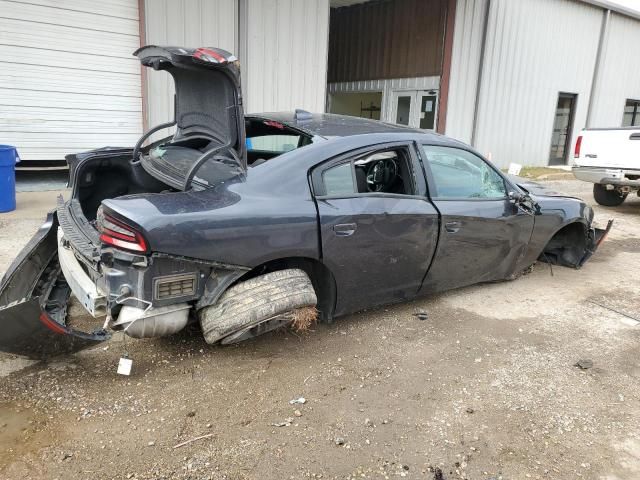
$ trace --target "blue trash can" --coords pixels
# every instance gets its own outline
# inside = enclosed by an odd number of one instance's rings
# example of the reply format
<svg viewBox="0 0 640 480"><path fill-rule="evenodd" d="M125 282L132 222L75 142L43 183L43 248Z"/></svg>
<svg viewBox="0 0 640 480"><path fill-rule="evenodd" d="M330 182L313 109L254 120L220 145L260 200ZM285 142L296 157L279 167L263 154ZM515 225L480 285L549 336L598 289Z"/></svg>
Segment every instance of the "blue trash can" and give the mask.
<svg viewBox="0 0 640 480"><path fill-rule="evenodd" d="M15 210L16 206L15 175L15 167L19 160L16 148L9 145L0 145L0 213L5 212L9 212Z"/></svg>

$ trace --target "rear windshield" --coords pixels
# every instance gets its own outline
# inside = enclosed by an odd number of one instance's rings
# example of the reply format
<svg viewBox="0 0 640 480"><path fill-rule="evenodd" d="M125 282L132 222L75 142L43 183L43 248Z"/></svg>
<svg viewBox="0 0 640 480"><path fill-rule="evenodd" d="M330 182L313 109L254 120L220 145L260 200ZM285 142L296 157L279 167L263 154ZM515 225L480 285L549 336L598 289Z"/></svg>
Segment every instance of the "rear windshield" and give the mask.
<svg viewBox="0 0 640 480"><path fill-rule="evenodd" d="M190 169L204 153L215 146L207 139L196 138L179 141L178 144L166 143L152 148L149 152L146 160L152 163L153 167L181 182L185 179ZM205 187L236 178L241 178L243 174L242 169L232 157L222 151L220 155L215 155L200 166L192 182Z"/></svg>
<svg viewBox="0 0 640 480"><path fill-rule="evenodd" d="M275 121L257 118L248 118L245 123L247 155L247 163L249 167L256 166L280 155L312 143L312 136ZM206 137L192 136L175 141L171 140L152 147L147 154L142 157L144 162L150 165L153 169L172 179L172 184L181 185L192 167L204 153L214 148L219 144ZM233 180L243 180L245 172L228 152L223 151L208 159L198 168L192 184L205 188Z"/></svg>
<svg viewBox="0 0 640 480"><path fill-rule="evenodd" d="M296 149L303 147L312 143L312 136L287 126L279 122L271 120L258 118L248 118L245 123L246 132L247 162L250 167L263 163L268 160L275 157Z"/></svg>

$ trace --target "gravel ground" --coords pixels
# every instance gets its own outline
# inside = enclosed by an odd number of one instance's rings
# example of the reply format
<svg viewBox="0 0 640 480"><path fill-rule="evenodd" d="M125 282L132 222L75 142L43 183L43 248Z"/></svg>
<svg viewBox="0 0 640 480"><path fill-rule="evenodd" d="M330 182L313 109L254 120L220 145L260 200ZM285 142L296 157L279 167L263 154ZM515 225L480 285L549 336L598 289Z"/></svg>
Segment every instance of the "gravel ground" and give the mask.
<svg viewBox="0 0 640 480"><path fill-rule="evenodd" d="M208 347L195 331L157 340L116 339L105 346L38 364L3 356L0 368L0 477L10 479L48 478L71 479L286 479L312 478L543 479L585 479L628 480L640 478L640 361L638 345L640 338L640 290L637 281L640 264L640 199L634 198L613 209L596 208L596 219L602 226L610 216L616 219L615 229L595 257L580 271L537 264L531 273L515 281L470 287L408 303L351 315L302 336L280 331L234 347ZM40 224L53 193L20 195L21 211L0 217L0 272ZM573 181L548 182L559 190L592 200L589 185ZM126 352L134 363L131 377L116 375L117 360ZM307 402L292 405L289 401L303 395ZM427 311L426 321L413 314ZM182 442L203 437L177 448Z"/></svg>

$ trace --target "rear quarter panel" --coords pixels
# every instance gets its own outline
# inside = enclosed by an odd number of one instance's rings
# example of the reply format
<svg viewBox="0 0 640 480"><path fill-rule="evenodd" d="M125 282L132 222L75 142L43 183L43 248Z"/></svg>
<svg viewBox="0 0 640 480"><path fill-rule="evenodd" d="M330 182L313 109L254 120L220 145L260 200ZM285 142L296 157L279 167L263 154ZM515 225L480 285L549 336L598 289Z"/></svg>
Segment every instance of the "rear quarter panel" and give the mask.
<svg viewBox="0 0 640 480"><path fill-rule="evenodd" d="M148 242L152 251L228 264L253 267L273 259L287 257L304 257L319 258L316 210L310 195L306 198L283 196L264 196L257 192L236 191L231 187L213 190L150 195L105 201L105 206L137 224Z"/></svg>

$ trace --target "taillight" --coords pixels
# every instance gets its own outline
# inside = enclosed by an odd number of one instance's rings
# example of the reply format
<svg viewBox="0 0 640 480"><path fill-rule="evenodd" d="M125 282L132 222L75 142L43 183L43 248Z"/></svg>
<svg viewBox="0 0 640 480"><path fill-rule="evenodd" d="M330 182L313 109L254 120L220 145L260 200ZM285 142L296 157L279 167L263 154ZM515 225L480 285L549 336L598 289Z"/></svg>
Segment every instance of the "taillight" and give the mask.
<svg viewBox="0 0 640 480"><path fill-rule="evenodd" d="M575 146L574 157L575 158L579 158L580 156L581 147L582 139L584 137L580 136L577 139Z"/></svg>
<svg viewBox="0 0 640 480"><path fill-rule="evenodd" d="M104 243L122 249L137 252L147 252L147 245L142 235L130 226L103 212L101 207L98 212L97 227L100 233L100 240Z"/></svg>

